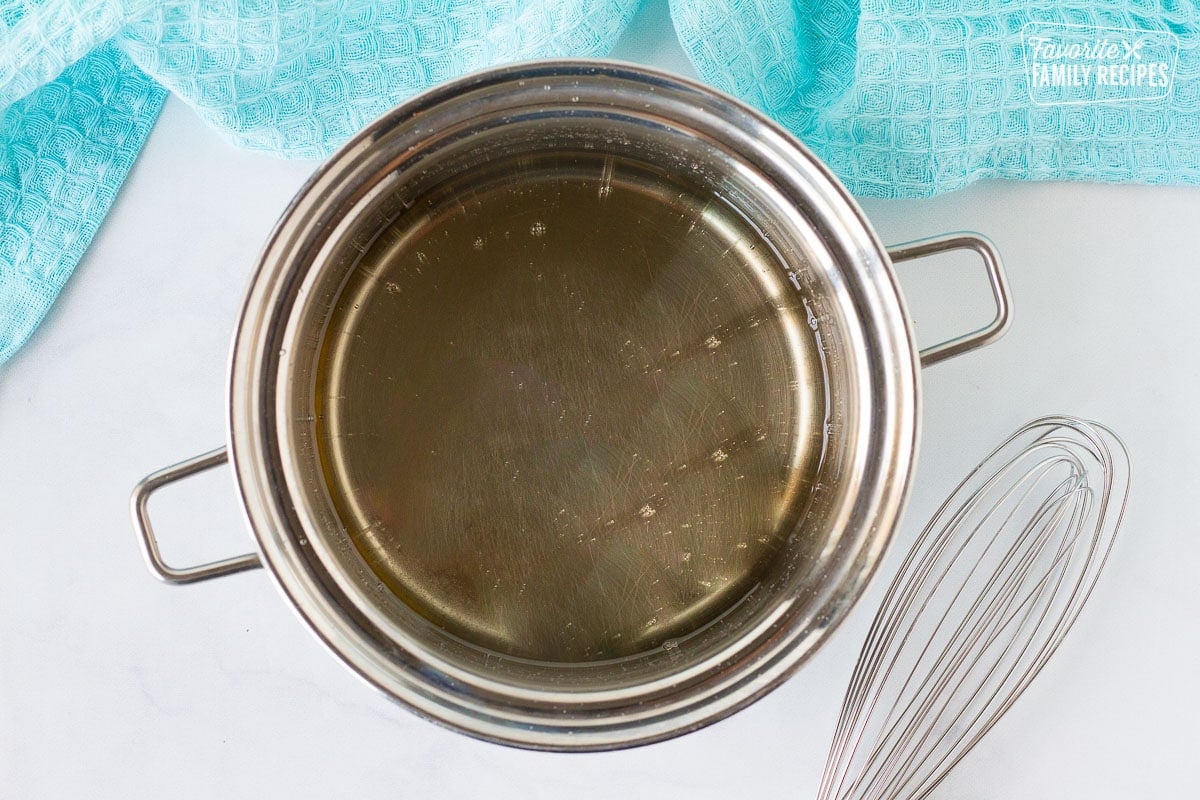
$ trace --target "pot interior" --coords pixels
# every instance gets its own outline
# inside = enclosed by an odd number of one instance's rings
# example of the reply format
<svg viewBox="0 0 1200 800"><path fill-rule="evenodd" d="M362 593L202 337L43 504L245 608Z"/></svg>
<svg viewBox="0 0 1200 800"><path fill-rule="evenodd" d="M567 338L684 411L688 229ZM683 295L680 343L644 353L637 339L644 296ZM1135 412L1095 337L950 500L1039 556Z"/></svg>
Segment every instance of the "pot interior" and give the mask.
<svg viewBox="0 0 1200 800"><path fill-rule="evenodd" d="M427 132L405 123L373 142L302 273L279 346L276 421L287 483L310 567L399 673L426 670L508 699L548 690L599 704L627 702L630 686L664 693L753 655L756 648L829 625L832 599L855 591L877 547L852 520L868 451L871 382L865 378L861 312L826 241L828 220L781 186L749 141L705 135L657 109L613 105L611 85L555 81L522 106L517 92L493 107L484 102Z"/></svg>
<svg viewBox="0 0 1200 800"><path fill-rule="evenodd" d="M499 157L439 185L390 223L363 254L335 301L321 345L315 395L317 450L333 505L355 548L390 592L446 634L495 654L548 665L623 660L677 644L727 615L771 570L781 552L822 547L824 538L803 525L824 448L825 377L814 333L778 254L754 226L706 189L629 158L592 151L548 151Z"/></svg>

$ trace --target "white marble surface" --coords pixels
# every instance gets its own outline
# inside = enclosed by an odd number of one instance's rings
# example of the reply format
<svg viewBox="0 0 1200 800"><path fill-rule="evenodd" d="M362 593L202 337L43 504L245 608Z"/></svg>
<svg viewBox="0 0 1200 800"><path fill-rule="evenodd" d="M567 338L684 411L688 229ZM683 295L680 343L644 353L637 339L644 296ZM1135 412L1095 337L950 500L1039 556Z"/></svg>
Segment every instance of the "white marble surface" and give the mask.
<svg viewBox="0 0 1200 800"><path fill-rule="evenodd" d="M147 471L222 443L226 342L258 247L278 213L312 167L235 151L171 101L105 225L44 325L0 377L0 798L522 797L813 797L850 667L883 584L880 580L825 648L783 688L728 721L668 743L615 754L568 756L529 753L483 744L423 722L361 684L309 635L260 571L192 587L166 587L151 579L142 563L127 516L128 490ZM1006 258L1017 304L1012 333L992 348L938 366L925 374L924 441L910 510L881 573L889 576L925 518L970 465L1020 423L1049 412L1069 412L1106 421L1126 438L1136 462L1134 495L1122 539L1092 602L1060 652L1018 705L935 793L935 798L1109 798L1194 796L1200 699L1195 666L1200 657L1200 543L1196 519L1200 440L1196 233L1200 220L1200 191L1189 189L992 183L931 200L864 204L884 239L893 242L963 227L991 234ZM227 470L165 493L155 507L168 556L182 562L231 554L248 546ZM971 274L932 264L902 269L923 340L963 322L981 288ZM649 36L626 44L625 54L680 68L661 10L651 12Z"/></svg>

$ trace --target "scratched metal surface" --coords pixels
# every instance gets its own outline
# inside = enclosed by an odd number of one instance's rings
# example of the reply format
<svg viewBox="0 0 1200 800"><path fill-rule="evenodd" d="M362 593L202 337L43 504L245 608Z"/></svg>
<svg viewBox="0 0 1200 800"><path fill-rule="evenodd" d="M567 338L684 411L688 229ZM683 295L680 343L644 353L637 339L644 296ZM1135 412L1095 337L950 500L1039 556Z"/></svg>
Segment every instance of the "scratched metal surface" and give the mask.
<svg viewBox="0 0 1200 800"><path fill-rule="evenodd" d="M780 282L787 273L768 241L712 194L624 159L596 154L562 154L492 163L418 201L379 236L355 268L332 313L318 370L318 444L334 506L362 556L391 591L438 626L472 645L536 662L586 662L635 656L701 629L736 605L770 565L804 513L820 451L825 383L800 296Z"/></svg>

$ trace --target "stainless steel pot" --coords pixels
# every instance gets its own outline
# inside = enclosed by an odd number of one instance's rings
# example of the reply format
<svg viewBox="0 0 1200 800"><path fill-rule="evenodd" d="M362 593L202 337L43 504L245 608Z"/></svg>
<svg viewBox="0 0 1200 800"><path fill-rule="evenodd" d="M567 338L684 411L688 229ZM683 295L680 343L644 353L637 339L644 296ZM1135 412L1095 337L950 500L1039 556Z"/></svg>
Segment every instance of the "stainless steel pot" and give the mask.
<svg viewBox="0 0 1200 800"><path fill-rule="evenodd" d="M152 572L169 583L188 583L264 565L310 628L361 677L425 717L492 742L550 750L608 750L668 738L720 719L765 694L794 671L844 617L877 566L906 500L918 437L920 367L994 341L1009 323L1009 300L1000 261L986 238L965 232L885 249L850 196L802 145L760 114L703 86L640 67L596 62L545 62L500 68L449 83L407 103L369 127L329 160L298 194L266 245L242 309L230 360L228 446L148 476L132 494L133 516ZM161 557L146 509L156 488L229 460L234 470L258 552L196 567L172 568ZM964 247L983 258L998 312L989 326L918 353L892 268L895 262ZM469 251L451 226L487 203L532 203L516 183L531 175L551 194L584 187L599 199L583 215L520 218L516 235L542 237L535 252L562 260L601 254L585 267L565 267L548 281L497 243L496 268L462 278ZM618 223L655 196L679 203L686 230L658 224L635 269L619 251L585 241L593 213L614 240L625 235ZM441 227L447 263L429 263L413 221ZM549 533L560 516L571 537ZM528 401L526 381L543 393Z"/></svg>

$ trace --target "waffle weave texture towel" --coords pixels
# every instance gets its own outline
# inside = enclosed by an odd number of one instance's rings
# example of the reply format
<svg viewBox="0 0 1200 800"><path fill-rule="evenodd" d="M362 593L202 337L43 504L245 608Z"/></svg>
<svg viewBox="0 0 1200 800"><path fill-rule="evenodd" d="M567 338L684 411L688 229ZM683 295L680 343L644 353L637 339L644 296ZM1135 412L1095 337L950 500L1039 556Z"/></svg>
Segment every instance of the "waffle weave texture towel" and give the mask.
<svg viewBox="0 0 1200 800"><path fill-rule="evenodd" d="M754 104L783 123L831 166L854 194L876 197L923 196L959 188L978 178L1053 179L1151 183L1200 183L1200 13L1192 0L1064 0L1060 2L998 0L673 0L672 15L681 40L702 79Z"/></svg>
<svg viewBox="0 0 1200 800"><path fill-rule="evenodd" d="M390 2L359 0L126 0L0 0L0 114L4 114L0 160L0 363L20 347L50 307L109 208L170 89L236 145L294 158L321 158L400 100L444 79L499 63L546 57L601 57L609 52L634 13L639 0L425 0Z"/></svg>
<svg viewBox="0 0 1200 800"><path fill-rule="evenodd" d="M629 22L641 0L166 0L0 0L0 363L16 350L42 318L97 230L170 89L237 145L289 157L320 158L401 99L442 80L489 65L530 58L607 55ZM703 79L765 110L804 140L858 195L920 196L956 188L980 177L1200 183L1200 16L1192 0L1100 0L1033 3L1011 0L669 0L679 39Z"/></svg>

